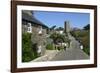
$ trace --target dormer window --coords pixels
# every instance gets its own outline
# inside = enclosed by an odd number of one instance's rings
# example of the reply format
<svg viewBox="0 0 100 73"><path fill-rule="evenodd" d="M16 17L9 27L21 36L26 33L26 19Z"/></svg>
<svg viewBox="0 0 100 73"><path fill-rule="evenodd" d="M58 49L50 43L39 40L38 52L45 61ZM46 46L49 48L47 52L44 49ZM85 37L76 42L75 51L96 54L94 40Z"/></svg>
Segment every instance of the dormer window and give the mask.
<svg viewBox="0 0 100 73"><path fill-rule="evenodd" d="M28 33L32 33L32 28L31 23L28 23L27 26L27 31Z"/></svg>

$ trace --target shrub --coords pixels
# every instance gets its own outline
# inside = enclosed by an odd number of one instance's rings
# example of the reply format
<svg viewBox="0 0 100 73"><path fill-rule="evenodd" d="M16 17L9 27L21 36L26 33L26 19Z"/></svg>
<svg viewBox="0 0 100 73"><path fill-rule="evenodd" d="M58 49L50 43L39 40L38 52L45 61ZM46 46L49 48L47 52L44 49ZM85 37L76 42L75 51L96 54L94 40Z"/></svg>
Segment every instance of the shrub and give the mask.
<svg viewBox="0 0 100 73"><path fill-rule="evenodd" d="M36 58L37 56L35 52L37 51L32 51L32 45L31 38L31 34L29 33L23 33L22 36L22 62L28 62Z"/></svg>
<svg viewBox="0 0 100 73"><path fill-rule="evenodd" d="M52 33L54 34L51 34L50 38L54 40L53 41L55 44L59 42L67 42L68 40L69 39L65 37L67 36L62 34L56 33Z"/></svg>
<svg viewBox="0 0 100 73"><path fill-rule="evenodd" d="M46 47L46 49L51 50L53 50L53 44L47 44Z"/></svg>
<svg viewBox="0 0 100 73"><path fill-rule="evenodd" d="M27 33L23 33L22 36L22 62L27 62L31 60L32 59L31 46L31 34Z"/></svg>
<svg viewBox="0 0 100 73"><path fill-rule="evenodd" d="M90 55L90 48L84 48L83 50L86 54Z"/></svg>
<svg viewBox="0 0 100 73"><path fill-rule="evenodd" d="M77 41L81 41L81 45L82 44L84 48L83 49L84 52L89 55L90 53L90 41L89 36L90 38L90 31L88 30L79 30L81 31L77 30L79 31L71 31L72 36L74 36L75 37Z"/></svg>
<svg viewBox="0 0 100 73"><path fill-rule="evenodd" d="M60 46L56 49L60 50L64 50L64 46Z"/></svg>
<svg viewBox="0 0 100 73"><path fill-rule="evenodd" d="M82 37L81 40L84 47L83 50L86 54L90 55L90 42L89 35Z"/></svg>

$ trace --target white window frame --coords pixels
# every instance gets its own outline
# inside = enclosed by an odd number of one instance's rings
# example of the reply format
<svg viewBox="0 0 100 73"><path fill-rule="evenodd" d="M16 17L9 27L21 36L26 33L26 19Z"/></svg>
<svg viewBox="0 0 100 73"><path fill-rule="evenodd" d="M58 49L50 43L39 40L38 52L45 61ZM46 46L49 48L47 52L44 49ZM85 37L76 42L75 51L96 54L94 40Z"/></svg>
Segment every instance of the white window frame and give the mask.
<svg viewBox="0 0 100 73"><path fill-rule="evenodd" d="M27 31L28 33L32 33L32 27L31 23L28 23L27 26Z"/></svg>

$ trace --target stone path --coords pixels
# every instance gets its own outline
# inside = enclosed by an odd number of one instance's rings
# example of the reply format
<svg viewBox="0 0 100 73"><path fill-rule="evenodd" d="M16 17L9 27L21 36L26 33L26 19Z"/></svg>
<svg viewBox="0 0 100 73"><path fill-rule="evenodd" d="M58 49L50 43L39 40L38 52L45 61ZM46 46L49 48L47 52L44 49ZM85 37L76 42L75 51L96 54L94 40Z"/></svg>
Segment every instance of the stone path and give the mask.
<svg viewBox="0 0 100 73"><path fill-rule="evenodd" d="M45 61L49 61L54 57L55 57L56 54L60 52L56 50L46 50L45 55L37 58L34 60L30 62L38 62L43 61L41 62Z"/></svg>

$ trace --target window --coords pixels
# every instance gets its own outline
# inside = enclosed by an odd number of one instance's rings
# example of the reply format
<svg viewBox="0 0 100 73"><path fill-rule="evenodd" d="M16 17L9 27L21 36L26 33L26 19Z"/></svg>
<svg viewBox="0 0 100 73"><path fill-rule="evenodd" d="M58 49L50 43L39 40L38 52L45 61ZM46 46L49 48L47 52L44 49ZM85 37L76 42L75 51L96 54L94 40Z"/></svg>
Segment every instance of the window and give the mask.
<svg viewBox="0 0 100 73"><path fill-rule="evenodd" d="M32 28L31 23L28 23L27 26L27 32L32 33Z"/></svg>
<svg viewBox="0 0 100 73"><path fill-rule="evenodd" d="M27 27L31 27L31 23L28 23Z"/></svg>
<svg viewBox="0 0 100 73"><path fill-rule="evenodd" d="M29 31L31 31L29 27L28 30Z"/></svg>

